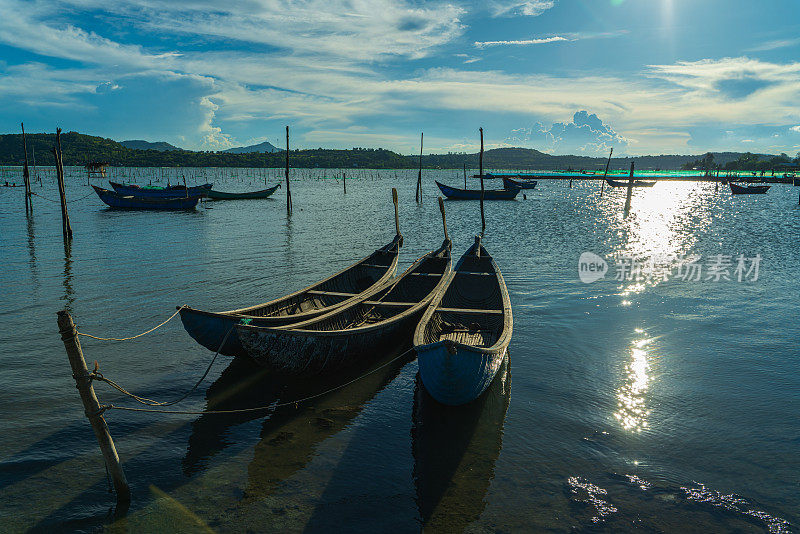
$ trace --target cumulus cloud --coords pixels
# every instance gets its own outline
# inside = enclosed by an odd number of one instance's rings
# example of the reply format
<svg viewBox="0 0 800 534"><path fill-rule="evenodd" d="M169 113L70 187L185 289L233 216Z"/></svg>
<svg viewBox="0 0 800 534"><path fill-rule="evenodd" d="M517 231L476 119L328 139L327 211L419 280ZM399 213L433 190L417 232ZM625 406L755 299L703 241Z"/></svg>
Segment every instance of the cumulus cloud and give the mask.
<svg viewBox="0 0 800 534"><path fill-rule="evenodd" d="M610 126L606 124L595 114L591 114L587 111L577 111L570 122L560 122L552 124L549 128L541 123L532 131L533 139L539 138L544 143L545 151L563 154L571 153L592 155L605 154L611 148L626 148L629 144L629 140L619 134Z"/></svg>

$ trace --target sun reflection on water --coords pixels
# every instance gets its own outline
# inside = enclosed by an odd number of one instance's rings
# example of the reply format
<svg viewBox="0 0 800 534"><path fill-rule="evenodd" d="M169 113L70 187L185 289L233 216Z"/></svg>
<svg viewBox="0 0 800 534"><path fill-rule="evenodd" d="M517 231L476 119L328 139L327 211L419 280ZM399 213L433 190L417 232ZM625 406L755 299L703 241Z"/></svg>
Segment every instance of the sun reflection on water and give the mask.
<svg viewBox="0 0 800 534"><path fill-rule="evenodd" d="M617 411L613 414L626 431L640 432L648 427L647 418L650 413L646 404L646 395L651 379L649 372L648 352L645 347L652 339L642 339L634 342L631 351L631 359L626 367L627 375L624 384L617 391ZM636 333L642 333L639 328Z"/></svg>

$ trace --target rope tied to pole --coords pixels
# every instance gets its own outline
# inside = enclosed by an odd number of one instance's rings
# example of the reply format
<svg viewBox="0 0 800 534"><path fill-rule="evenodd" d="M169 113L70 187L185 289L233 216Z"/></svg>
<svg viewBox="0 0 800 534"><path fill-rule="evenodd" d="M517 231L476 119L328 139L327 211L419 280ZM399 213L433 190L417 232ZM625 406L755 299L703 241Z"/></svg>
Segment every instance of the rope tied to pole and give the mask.
<svg viewBox="0 0 800 534"><path fill-rule="evenodd" d="M154 327L146 331L136 335L130 337L122 338L108 338L96 336L80 332L77 332L77 335L87 337L98 340L103 341L125 341L135 339L141 337L154 331L163 326L169 322L176 316L180 313L180 311L187 307L185 304L176 310L170 317L161 323Z"/></svg>
<svg viewBox="0 0 800 534"><path fill-rule="evenodd" d="M415 349L410 348L389 361L345 383L322 392L299 399L281 403L273 403L269 405L250 408L223 410L163 410L148 408L141 408L122 406L118 406L113 404L105 405L107 409L113 409L136 412L172 414L183 415L214 415L233 414L250 413L262 411L266 412L275 410L282 407L293 406L298 409L300 403L307 402L323 396L348 386L378 371L404 357Z"/></svg>

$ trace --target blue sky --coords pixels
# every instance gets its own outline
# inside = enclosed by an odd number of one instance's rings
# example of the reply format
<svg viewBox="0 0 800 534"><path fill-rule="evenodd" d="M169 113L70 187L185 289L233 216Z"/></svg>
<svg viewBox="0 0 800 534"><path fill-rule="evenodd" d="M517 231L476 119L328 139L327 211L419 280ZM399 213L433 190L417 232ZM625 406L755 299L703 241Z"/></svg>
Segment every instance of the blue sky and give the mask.
<svg viewBox="0 0 800 534"><path fill-rule="evenodd" d="M292 127L293 147L383 147L410 154L418 150L419 132L424 130L426 152L473 151L478 147L477 127L485 127L487 147L522 146L557 154L605 154L612 145L618 154L697 153L726 150L797 154L800 143L800 0L488 0L477 2L418 2L403 0L245 0L222 2L215 0L64 0L60 2L0 0L0 132L15 132L23 119L29 131L53 131L57 127L118 139L164 140L185 148L215 150L267 140L279 145L284 124Z"/></svg>

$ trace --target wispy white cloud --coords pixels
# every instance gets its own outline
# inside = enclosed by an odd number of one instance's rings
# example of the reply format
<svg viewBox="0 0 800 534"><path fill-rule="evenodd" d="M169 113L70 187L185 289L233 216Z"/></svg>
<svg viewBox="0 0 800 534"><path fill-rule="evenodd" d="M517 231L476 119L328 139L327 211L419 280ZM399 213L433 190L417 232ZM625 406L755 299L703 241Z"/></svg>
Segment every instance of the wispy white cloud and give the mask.
<svg viewBox="0 0 800 534"><path fill-rule="evenodd" d="M489 4L492 14L496 17L521 15L528 16L538 16L546 11L555 7L556 0L491 0Z"/></svg>
<svg viewBox="0 0 800 534"><path fill-rule="evenodd" d="M628 32L624 30L612 32L589 32L567 33L559 35L518 40L474 41L474 47L481 49L494 46L521 46L545 44L560 42L571 42L590 39L607 38L620 37Z"/></svg>
<svg viewBox="0 0 800 534"><path fill-rule="evenodd" d="M793 38L791 39L781 39L768 41L757 46L746 50L749 52L756 52L769 51L791 47L800 45L800 38Z"/></svg>

